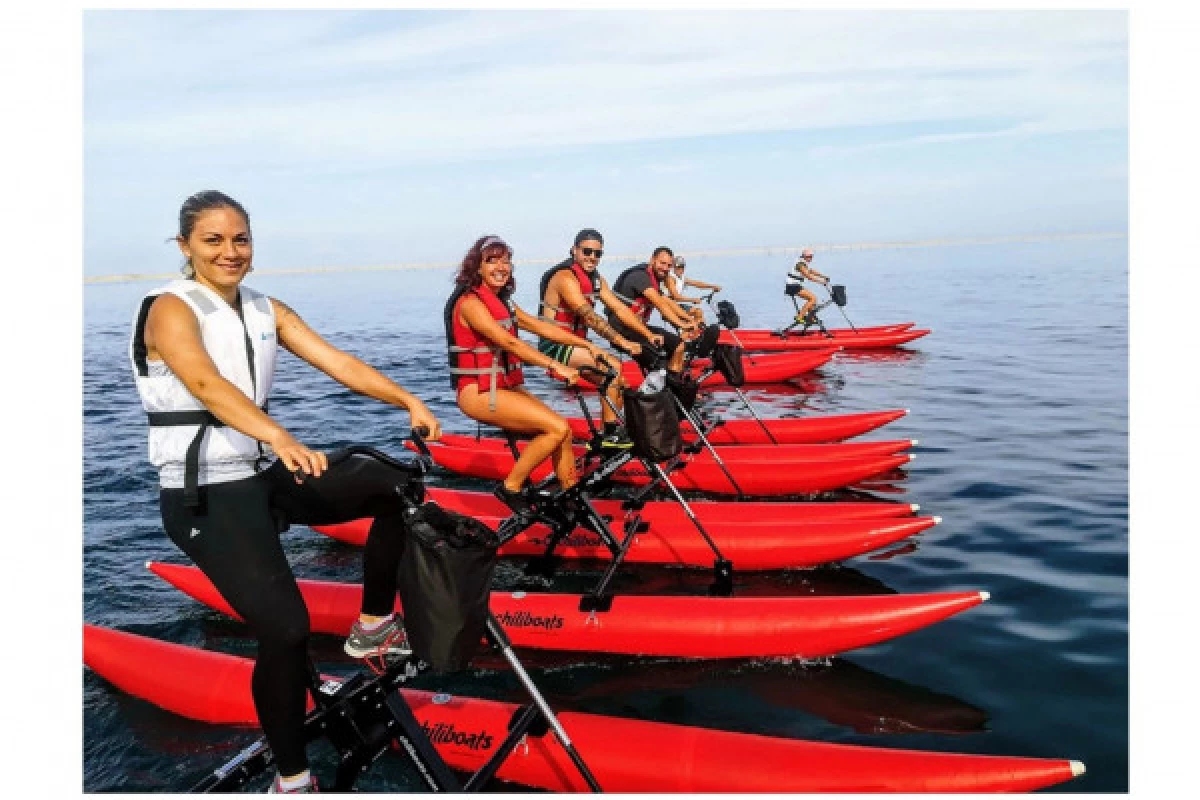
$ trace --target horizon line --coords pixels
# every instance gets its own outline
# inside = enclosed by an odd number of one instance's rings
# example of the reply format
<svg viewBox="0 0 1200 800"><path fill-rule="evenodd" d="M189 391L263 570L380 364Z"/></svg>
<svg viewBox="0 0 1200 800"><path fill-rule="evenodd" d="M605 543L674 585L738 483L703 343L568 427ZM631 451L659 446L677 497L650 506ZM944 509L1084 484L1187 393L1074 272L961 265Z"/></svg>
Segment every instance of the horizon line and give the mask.
<svg viewBox="0 0 1200 800"><path fill-rule="evenodd" d="M678 253L688 259L762 254L766 255L798 253L806 247L816 252L828 252L1003 244L1050 241L1128 238L1128 231L1052 234L1027 234L1007 236L925 239L918 240L773 246L759 246L683 252ZM449 269L459 266L458 262L414 262L408 263L359 266L317 266L255 270L259 276L312 274L348 272L402 271L428 269ZM83 285L158 281L180 277L178 272L166 273L138 273L85 276ZM514 265L552 264L561 261L560 257L515 260ZM612 254L607 256L606 264L618 261L638 261L645 254L627 255Z"/></svg>

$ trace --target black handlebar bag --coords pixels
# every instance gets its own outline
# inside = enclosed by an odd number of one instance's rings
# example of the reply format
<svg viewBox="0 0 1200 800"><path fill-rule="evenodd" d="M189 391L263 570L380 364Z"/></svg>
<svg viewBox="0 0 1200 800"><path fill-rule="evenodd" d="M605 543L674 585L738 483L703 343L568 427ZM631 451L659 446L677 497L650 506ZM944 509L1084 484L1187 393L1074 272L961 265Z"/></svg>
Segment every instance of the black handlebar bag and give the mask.
<svg viewBox="0 0 1200 800"><path fill-rule="evenodd" d="M844 285L831 285L831 297L836 305L840 307L846 306L847 302L846 290Z"/></svg>
<svg viewBox="0 0 1200 800"><path fill-rule="evenodd" d="M399 569L399 586L403 607L404 624L415 655L437 671L464 670L480 648L486 629L490 590L499 542L496 533L479 521L428 502L405 514L408 535Z"/></svg>
<svg viewBox="0 0 1200 800"><path fill-rule="evenodd" d="M713 357L713 365L730 386L737 387L744 385L744 370L742 360L743 348L734 345L720 344L716 347Z"/></svg>
<svg viewBox="0 0 1200 800"><path fill-rule="evenodd" d="M728 329L733 330L737 329L740 324L740 318L733 303L726 300L722 300L717 303L717 318L721 325Z"/></svg>
<svg viewBox="0 0 1200 800"><path fill-rule="evenodd" d="M692 376L667 372L666 385L668 391L672 392L679 401L683 408L690 412L694 407L697 397L699 384Z"/></svg>
<svg viewBox="0 0 1200 800"><path fill-rule="evenodd" d="M671 459L681 451L683 442L680 430L680 423L674 400L667 389L647 394L634 390L627 389L623 391L626 430L633 443L633 454L651 461L662 462Z"/></svg>

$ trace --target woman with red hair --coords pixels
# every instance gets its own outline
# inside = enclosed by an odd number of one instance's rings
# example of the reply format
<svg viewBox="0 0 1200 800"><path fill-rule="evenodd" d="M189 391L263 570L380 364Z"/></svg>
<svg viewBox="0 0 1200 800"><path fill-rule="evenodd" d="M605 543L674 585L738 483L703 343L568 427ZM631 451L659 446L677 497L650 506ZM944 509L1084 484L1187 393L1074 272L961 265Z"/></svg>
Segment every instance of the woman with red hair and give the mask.
<svg viewBox="0 0 1200 800"><path fill-rule="evenodd" d="M517 337L518 328L558 343L588 350L601 363L620 364L616 358L592 343L520 309L510 299L515 286L512 270L512 250L499 236L484 236L477 240L465 256L455 280L456 287L446 304L444 313L451 378L459 408L472 419L512 432L533 437L495 494L516 512L530 508L523 490L531 472L544 461L552 457L555 474L564 490L578 483L570 429L566 420L523 387L522 363L541 367L571 385L578 381L579 371L554 360Z"/></svg>

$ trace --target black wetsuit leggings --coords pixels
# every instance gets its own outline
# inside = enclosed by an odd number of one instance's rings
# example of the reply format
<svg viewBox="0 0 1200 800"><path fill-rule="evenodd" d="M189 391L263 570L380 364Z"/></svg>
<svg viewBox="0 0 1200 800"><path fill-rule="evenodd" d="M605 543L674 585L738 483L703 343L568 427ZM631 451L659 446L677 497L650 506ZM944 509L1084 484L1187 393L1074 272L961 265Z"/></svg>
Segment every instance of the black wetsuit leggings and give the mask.
<svg viewBox="0 0 1200 800"><path fill-rule="evenodd" d="M327 524L368 516L376 517L365 547L363 613L380 616L391 613L395 603L397 570L405 539L404 504L395 488L406 484L412 475L369 457L355 456L334 464L319 478L299 484L281 462L250 478L200 487L200 508L185 508L183 489L161 489L160 506L165 530L172 541L204 572L228 603L250 626L259 643L252 681L252 693L260 723L282 774L291 776L308 768L303 730L308 682L307 644L309 633L308 612L278 538L286 523Z"/></svg>

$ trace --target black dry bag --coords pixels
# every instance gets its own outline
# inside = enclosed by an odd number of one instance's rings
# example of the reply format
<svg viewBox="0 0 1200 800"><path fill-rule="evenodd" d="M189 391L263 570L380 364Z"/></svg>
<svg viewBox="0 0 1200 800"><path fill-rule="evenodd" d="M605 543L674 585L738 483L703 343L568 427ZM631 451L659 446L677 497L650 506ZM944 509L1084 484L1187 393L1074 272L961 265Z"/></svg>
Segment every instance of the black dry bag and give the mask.
<svg viewBox="0 0 1200 800"><path fill-rule="evenodd" d="M831 296L835 304L840 307L846 306L847 302L845 286L843 285L831 285Z"/></svg>
<svg viewBox="0 0 1200 800"><path fill-rule="evenodd" d="M683 448L678 413L669 390L665 389L650 393L626 389L623 393L626 428L632 442L635 455L654 462L663 462L676 456Z"/></svg>
<svg viewBox="0 0 1200 800"><path fill-rule="evenodd" d="M733 330L737 329L740 324L740 318L732 302L725 300L717 302L717 318L721 325L728 329Z"/></svg>
<svg viewBox="0 0 1200 800"><path fill-rule="evenodd" d="M494 531L475 519L447 510L430 501L405 514L408 537L399 568L399 588L402 599L404 622L414 654L437 671L463 670L479 650L486 628L490 589L499 541Z"/></svg>
<svg viewBox="0 0 1200 800"><path fill-rule="evenodd" d="M745 380L742 359L743 348L734 345L718 344L713 355L713 365L730 386L737 387L744 385Z"/></svg>
<svg viewBox="0 0 1200 800"><path fill-rule="evenodd" d="M667 389L676 396L685 410L690 412L693 408L697 397L698 387L697 381L693 377L671 373L667 373L666 382Z"/></svg>
<svg viewBox="0 0 1200 800"><path fill-rule="evenodd" d="M706 326L694 339L687 344L685 352L689 358L709 358L719 339L721 331L720 325L712 324Z"/></svg>

